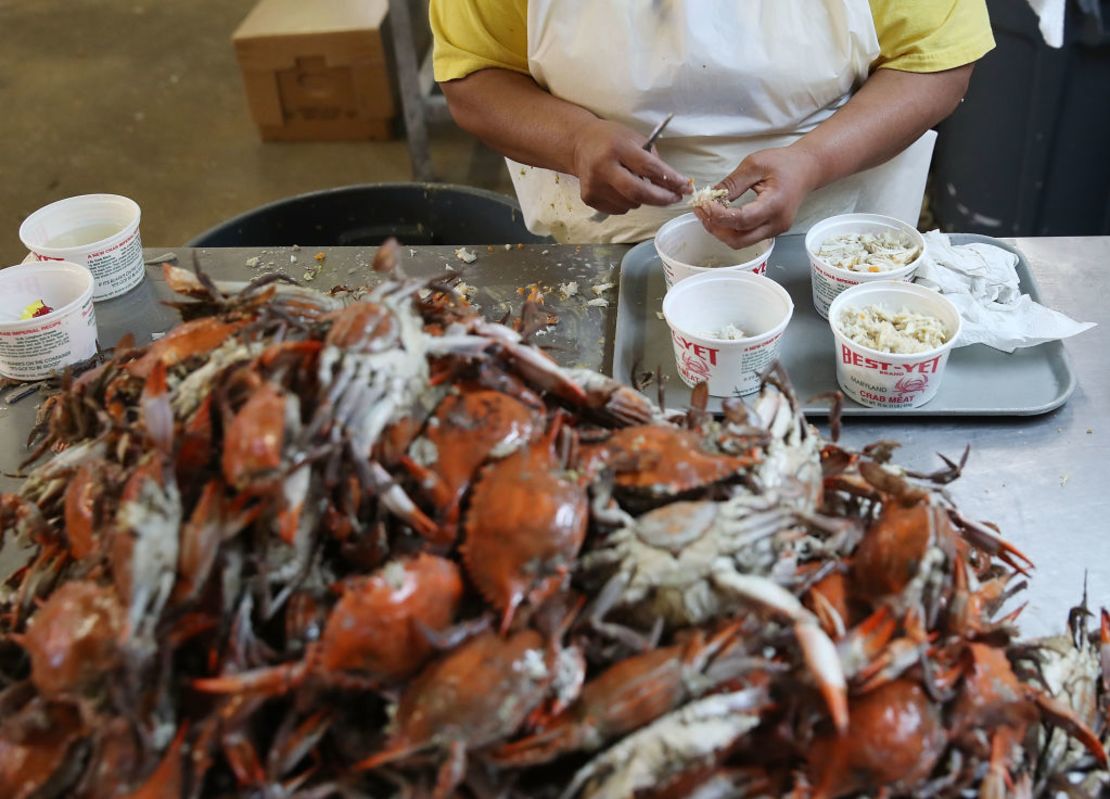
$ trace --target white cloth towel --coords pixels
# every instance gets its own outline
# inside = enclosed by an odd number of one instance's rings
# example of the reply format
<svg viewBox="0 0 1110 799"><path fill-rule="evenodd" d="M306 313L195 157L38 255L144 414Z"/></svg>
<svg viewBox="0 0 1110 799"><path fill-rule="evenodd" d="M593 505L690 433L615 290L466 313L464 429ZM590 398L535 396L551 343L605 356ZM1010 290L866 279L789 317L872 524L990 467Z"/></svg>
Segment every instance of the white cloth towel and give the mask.
<svg viewBox="0 0 1110 799"><path fill-rule="evenodd" d="M1018 257L1007 250L984 243L952 245L947 236L936 230L925 234L926 258L916 272L915 282L939 291L955 304L962 317L961 333L954 346L982 343L1005 352L1075 335L1093 327L1094 323L1078 322L1061 313L1034 302L1028 295L1021 293L1016 269Z"/></svg>

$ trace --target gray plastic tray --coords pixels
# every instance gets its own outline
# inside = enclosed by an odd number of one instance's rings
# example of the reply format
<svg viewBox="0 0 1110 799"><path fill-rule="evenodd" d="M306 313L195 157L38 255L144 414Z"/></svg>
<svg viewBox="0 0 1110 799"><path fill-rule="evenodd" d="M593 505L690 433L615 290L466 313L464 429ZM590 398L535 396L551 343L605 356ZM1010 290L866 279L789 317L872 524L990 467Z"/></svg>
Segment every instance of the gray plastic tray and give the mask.
<svg viewBox="0 0 1110 799"><path fill-rule="evenodd" d="M981 344L953 349L939 393L932 401L918 408L870 408L845 398L843 415L896 416L1032 415L1046 413L1065 403L1077 383L1061 342L1053 341L1007 354ZM622 259L613 361L613 376L630 384L633 368L640 372L661 369L665 379L667 406L682 407L689 402L690 391L676 374L668 325L658 316L665 291L662 265L651 241L638 244ZM808 400L837 389L833 337L827 322L813 308L808 261L802 236L779 237L766 274L788 289L796 308L783 340L780 355L808 415L828 415L828 402ZM1015 253L1019 258L1017 269L1022 291L1039 301L1039 292L1021 251L995 239L975 234L953 234L955 244L985 242ZM720 399L710 398L710 410L720 410Z"/></svg>

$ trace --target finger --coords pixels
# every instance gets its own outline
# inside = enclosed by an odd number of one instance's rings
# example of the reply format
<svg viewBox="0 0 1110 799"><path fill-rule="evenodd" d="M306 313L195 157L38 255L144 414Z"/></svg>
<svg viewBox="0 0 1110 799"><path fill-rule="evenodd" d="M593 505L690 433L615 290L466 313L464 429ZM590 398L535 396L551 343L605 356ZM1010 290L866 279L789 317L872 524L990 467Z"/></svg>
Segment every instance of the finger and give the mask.
<svg viewBox="0 0 1110 799"><path fill-rule="evenodd" d="M587 204L596 210L609 215L621 215L640 206L630 202L610 186L606 186L596 191Z"/></svg>
<svg viewBox="0 0 1110 799"><path fill-rule="evenodd" d="M628 212L632 206L625 202L600 201L596 201L589 206L595 209L595 210L608 215L622 215Z"/></svg>
<svg viewBox="0 0 1110 799"><path fill-rule="evenodd" d="M764 225L750 231L741 231L708 223L703 223L709 233L734 249L742 249L774 236L775 232L773 225Z"/></svg>
<svg viewBox="0 0 1110 799"><path fill-rule="evenodd" d="M632 173L648 180L660 188L670 191L678 195L675 201L691 191L690 182L686 177L666 164L654 150L649 152L629 144L628 149L622 149L619 157L622 164Z"/></svg>
<svg viewBox="0 0 1110 799"><path fill-rule="evenodd" d="M681 196L672 190L660 187L639 177L631 172L623 168L616 171L609 182L610 186L627 200L633 203L657 206L665 206L670 205L681 200Z"/></svg>
<svg viewBox="0 0 1110 799"><path fill-rule="evenodd" d="M780 202L774 191L766 191L754 200L739 206L724 206L716 203L710 204L704 209L712 224L742 232L751 230L771 222L778 214Z"/></svg>
<svg viewBox="0 0 1110 799"><path fill-rule="evenodd" d="M744 159L736 169L722 180L716 187L728 191L728 201L733 201L766 177L765 171L756 160L749 157Z"/></svg>

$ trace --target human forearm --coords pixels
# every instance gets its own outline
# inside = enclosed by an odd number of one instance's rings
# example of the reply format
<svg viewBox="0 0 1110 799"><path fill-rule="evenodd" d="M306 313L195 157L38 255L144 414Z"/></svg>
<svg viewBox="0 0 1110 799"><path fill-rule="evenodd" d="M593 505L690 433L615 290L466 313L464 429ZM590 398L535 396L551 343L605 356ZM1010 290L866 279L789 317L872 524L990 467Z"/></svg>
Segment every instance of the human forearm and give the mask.
<svg viewBox="0 0 1110 799"><path fill-rule="evenodd" d="M972 65L937 73L911 73L879 69L839 111L789 147L764 149L751 154L720 183L731 201L750 189L758 195L754 201L734 207L709 206L695 210L708 231L736 249L789 230L805 197L812 191L847 176L882 163L898 154L956 108L966 89Z"/></svg>
<svg viewBox="0 0 1110 799"><path fill-rule="evenodd" d="M588 110L555 97L542 89L528 76L502 69L487 69L470 74L465 78L444 83L442 87L456 123L495 150L519 162L571 174L574 170L573 149L577 129L598 119Z"/></svg>
<svg viewBox="0 0 1110 799"><path fill-rule="evenodd" d="M913 143L926 131L953 112L966 92L973 65L969 64L955 69L932 73L915 73L886 69L876 71L842 109L790 147L813 163L813 188L819 188L843 177L885 162Z"/></svg>
<svg viewBox="0 0 1110 799"><path fill-rule="evenodd" d="M665 164L654 151L644 151L645 136L620 124L599 118L586 109L558 98L545 91L528 76L503 69L485 69L442 85L456 123L497 151L520 162L569 174L579 178L582 201L608 214L620 214L644 204L663 206L677 202L689 189L686 178Z"/></svg>

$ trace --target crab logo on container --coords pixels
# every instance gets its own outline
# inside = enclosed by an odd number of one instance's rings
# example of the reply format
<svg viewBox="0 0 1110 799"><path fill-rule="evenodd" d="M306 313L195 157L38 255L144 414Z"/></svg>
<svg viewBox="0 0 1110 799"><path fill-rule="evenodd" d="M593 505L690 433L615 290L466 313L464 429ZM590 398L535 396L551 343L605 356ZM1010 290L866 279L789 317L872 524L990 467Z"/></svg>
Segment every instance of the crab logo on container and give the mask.
<svg viewBox="0 0 1110 799"><path fill-rule="evenodd" d="M711 367L716 366L719 349L710 347L693 342L681 335L672 331L672 339L682 352L678 365L679 370L684 379L695 384L699 382L708 382L711 372Z"/></svg>
<svg viewBox="0 0 1110 799"><path fill-rule="evenodd" d="M928 385L928 379L923 376L913 377L907 376L902 378L895 384L894 389L896 393L904 395L918 393L925 390Z"/></svg>

